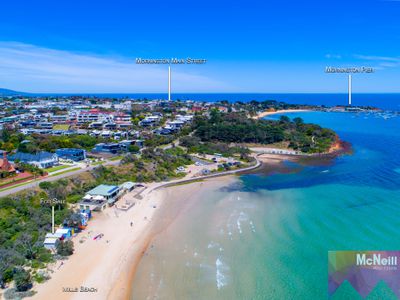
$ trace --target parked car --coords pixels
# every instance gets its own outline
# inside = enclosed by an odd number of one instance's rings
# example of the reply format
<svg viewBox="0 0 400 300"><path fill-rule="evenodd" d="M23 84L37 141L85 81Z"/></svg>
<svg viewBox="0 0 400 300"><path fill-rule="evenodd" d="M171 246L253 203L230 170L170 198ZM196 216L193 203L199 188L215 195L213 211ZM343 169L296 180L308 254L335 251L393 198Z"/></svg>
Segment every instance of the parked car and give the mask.
<svg viewBox="0 0 400 300"><path fill-rule="evenodd" d="M180 172L184 172L185 170L186 169L182 166L181 166L177 168L177 171Z"/></svg>

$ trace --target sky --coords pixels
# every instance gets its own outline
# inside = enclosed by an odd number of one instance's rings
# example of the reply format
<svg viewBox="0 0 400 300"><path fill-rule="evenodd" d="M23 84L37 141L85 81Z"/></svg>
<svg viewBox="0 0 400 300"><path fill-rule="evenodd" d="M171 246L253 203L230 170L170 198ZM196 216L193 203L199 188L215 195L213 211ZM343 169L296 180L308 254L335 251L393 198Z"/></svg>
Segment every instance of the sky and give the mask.
<svg viewBox="0 0 400 300"><path fill-rule="evenodd" d="M57 93L162 93L167 91L168 66L164 65L136 65L135 58L205 58L208 63L201 65L172 65L172 92L183 93L309 93L315 92L338 93L347 92L347 74L325 74L325 67L371 66L375 68L374 74L357 74L353 76L353 91L362 93L377 92L400 92L400 0L325 1L289 1L285 0L245 1L204 0L200 1L145 1L39 0L35 1L22 0L18 1L0 1L0 87L26 92Z"/></svg>

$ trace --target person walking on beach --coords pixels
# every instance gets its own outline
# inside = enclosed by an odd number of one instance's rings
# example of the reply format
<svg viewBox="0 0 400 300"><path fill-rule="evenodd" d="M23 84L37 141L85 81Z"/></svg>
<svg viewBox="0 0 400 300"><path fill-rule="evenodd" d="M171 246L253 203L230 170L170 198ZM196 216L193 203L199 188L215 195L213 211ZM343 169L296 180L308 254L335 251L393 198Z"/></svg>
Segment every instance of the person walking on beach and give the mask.
<svg viewBox="0 0 400 300"><path fill-rule="evenodd" d="M133 222L130 222L130 226L132 227L133 226Z"/></svg>

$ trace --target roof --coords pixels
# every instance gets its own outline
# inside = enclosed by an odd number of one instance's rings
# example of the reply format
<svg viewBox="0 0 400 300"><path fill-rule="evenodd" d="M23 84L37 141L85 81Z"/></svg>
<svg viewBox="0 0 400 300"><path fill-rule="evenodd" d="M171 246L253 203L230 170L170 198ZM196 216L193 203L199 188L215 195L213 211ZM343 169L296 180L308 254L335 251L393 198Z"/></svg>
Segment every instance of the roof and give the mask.
<svg viewBox="0 0 400 300"><path fill-rule="evenodd" d="M131 182L126 182L120 185L120 187L124 189L128 189L128 190L133 188L135 185L135 183Z"/></svg>
<svg viewBox="0 0 400 300"><path fill-rule="evenodd" d="M84 115L97 114L111 114L111 112L103 111L101 111L97 109L89 109L91 110L81 111L79 113L80 115Z"/></svg>
<svg viewBox="0 0 400 300"><path fill-rule="evenodd" d="M60 238L62 237L62 233L59 233L55 232L57 233L52 234L54 233L47 233L45 237L48 238Z"/></svg>
<svg viewBox="0 0 400 300"><path fill-rule="evenodd" d="M125 117L130 117L130 115L126 113L120 112L112 112L111 114L115 116L125 116L123 117L127 116Z"/></svg>
<svg viewBox="0 0 400 300"><path fill-rule="evenodd" d="M58 239L59 238L47 238L44 240L44 244L55 244Z"/></svg>
<svg viewBox="0 0 400 300"><path fill-rule="evenodd" d="M59 153L68 154L78 153L82 153L86 150L75 148L59 148L61 149L56 149L56 153L59 154Z"/></svg>
<svg viewBox="0 0 400 300"><path fill-rule="evenodd" d="M48 152L43 152L45 151L34 154L26 153L22 152L18 152L14 155L10 156L10 160L13 161L18 160L23 162L42 161L48 160L50 159L54 159L55 154Z"/></svg>
<svg viewBox="0 0 400 300"><path fill-rule="evenodd" d="M59 228L61 229L58 229L57 228L56 233L67 234L71 231L71 229L63 228Z"/></svg>
<svg viewBox="0 0 400 300"><path fill-rule="evenodd" d="M91 195L95 195L108 196L120 188L118 186L102 184L91 190L87 192L87 194Z"/></svg>
<svg viewBox="0 0 400 300"><path fill-rule="evenodd" d="M2 160L0 157L0 171L3 171L11 173L11 172L15 172L16 170L13 165L10 164L7 158L7 156L6 152L2 151L3 152L0 152L3 156Z"/></svg>

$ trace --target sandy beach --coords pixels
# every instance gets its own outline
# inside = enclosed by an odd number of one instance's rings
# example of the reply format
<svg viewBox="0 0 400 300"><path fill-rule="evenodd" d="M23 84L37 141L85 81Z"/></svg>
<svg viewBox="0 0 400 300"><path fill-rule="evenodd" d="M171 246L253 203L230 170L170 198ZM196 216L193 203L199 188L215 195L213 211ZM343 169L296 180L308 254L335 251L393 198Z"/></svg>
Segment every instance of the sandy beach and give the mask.
<svg viewBox="0 0 400 300"><path fill-rule="evenodd" d="M191 166L190 171L184 178L172 181L147 184L146 188L137 198L135 190L125 195L117 203L123 203L127 200L134 200L136 204L127 211L119 210L112 206L99 213L95 213L87 229L74 238L75 253L62 263L58 261L48 267L52 278L43 284L35 284L34 289L37 293L31 298L36 299L54 299L60 300L67 299L131 299L132 287L139 264L143 257L152 246L152 242L157 235L167 229L179 215L190 209L184 199L192 199L195 194L197 199L201 199L200 195L216 186L229 182L234 177L226 175L232 175L239 170L219 174L224 176L207 179L195 176L198 171L195 166ZM292 155L260 153L257 157L257 165L246 168L249 173L262 163L262 173L267 174L291 172L294 170L286 170L286 166L281 163L286 160L296 161L300 158ZM188 184L168 187L171 183L183 183L197 178L202 180ZM103 234L103 238L96 240L92 239L99 234ZM158 218L167 215L168 220Z"/></svg>
<svg viewBox="0 0 400 300"><path fill-rule="evenodd" d="M154 233L154 215L160 210L165 209L165 200L172 195L169 190L174 187L164 188L165 184L177 183L197 179L196 174L198 167L190 166L190 172L185 178L173 181L147 184L145 189L140 195L140 200L135 198L136 191L126 194L118 203L125 203L125 200L133 200L136 204L127 211L119 210L112 206L101 212L95 213L86 230L80 233L74 238L75 253L63 262L59 261L48 266L51 279L42 284L35 284L34 289L37 293L31 299L129 299L131 283L135 274L135 270L151 241L151 237ZM212 185L212 181L221 180L227 180L218 177L208 181L207 185ZM103 234L102 238L96 240L92 239L99 234ZM233 174L239 170L225 172L224 175ZM194 190L185 189L189 196ZM244 169L257 168L259 164ZM198 184L204 187L203 183ZM203 178L214 176L210 175Z"/></svg>
<svg viewBox="0 0 400 300"><path fill-rule="evenodd" d="M129 294L129 280L131 276L132 268L140 259L147 246L149 234L154 213L160 208L163 198L163 192L152 190L153 186L149 186L142 194L143 200L136 200L136 205L126 212L111 207L100 213L95 214L87 229L74 238L75 253L61 265L59 261L49 267L55 272L51 274L51 279L45 283L34 286L37 293L32 299L126 299ZM101 239L93 241L93 237L101 233L105 235ZM78 292L69 292L64 289L78 289ZM81 292L81 287L94 291ZM125 197L131 197L128 193Z"/></svg>
<svg viewBox="0 0 400 300"><path fill-rule="evenodd" d="M265 153L258 156L258 159L263 162L263 163L271 166L275 166L280 164L284 161L296 161L300 158L292 155L276 154L269 154Z"/></svg>
<svg viewBox="0 0 400 300"><path fill-rule="evenodd" d="M184 178L171 181L147 184L145 189L137 196L135 190L125 195L116 203L125 203L125 200L135 201L135 205L127 211L118 210L114 207L109 207L104 212L95 213L86 230L78 234L74 239L75 253L64 262L58 261L54 264L48 266L52 278L43 284L35 284L34 289L37 293L31 298L36 299L131 299L133 281L141 286L141 280L136 277L139 264L152 248L154 239L163 232L182 214L187 213L194 200L199 201L202 194L213 189L217 186L224 186L234 181L232 175L239 170L226 172L219 177L209 178L196 176L198 169L191 165L190 172ZM300 158L292 155L260 153L257 156L257 164L240 171L251 172L255 168L261 167L263 174L267 174L291 172L282 162L286 160L296 161ZM92 239L99 234L103 234L103 238L96 240ZM194 179L202 179L201 181L187 182ZM176 186L168 186L174 183L181 183Z"/></svg>
<svg viewBox="0 0 400 300"><path fill-rule="evenodd" d="M118 203L123 203L127 200L135 201L135 205L127 211L119 210L112 206L99 213L95 213L87 229L74 238L75 253L62 263L58 261L54 264L48 266L52 278L43 284L36 284L34 289L37 293L31 298L36 299L54 299L60 300L67 299L130 299L132 282L138 265L157 232L163 231L167 226L168 222L159 223L158 216L172 208L176 211L181 211L181 208L173 207L176 198L190 198L195 194L199 194L206 189L211 188L218 182L228 182L231 177L225 176L205 180L182 186L170 187L165 187L165 182L147 184L146 188L139 197L135 197L136 191L124 195ZM247 168L249 172L261 163L273 173L279 169L283 160L296 160L297 158L290 155L263 154L258 156L257 165ZM187 178L172 181L169 183L179 183L192 178L197 171L193 169ZM105 235L100 239L95 240L92 238L100 234ZM223 175L229 175L238 171L234 171Z"/></svg>
<svg viewBox="0 0 400 300"><path fill-rule="evenodd" d="M257 119L258 119L271 115L275 114L288 113L292 113L303 112L312 111L308 109L287 109L289 110L285 110L267 111L263 112L252 118Z"/></svg>

